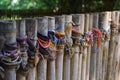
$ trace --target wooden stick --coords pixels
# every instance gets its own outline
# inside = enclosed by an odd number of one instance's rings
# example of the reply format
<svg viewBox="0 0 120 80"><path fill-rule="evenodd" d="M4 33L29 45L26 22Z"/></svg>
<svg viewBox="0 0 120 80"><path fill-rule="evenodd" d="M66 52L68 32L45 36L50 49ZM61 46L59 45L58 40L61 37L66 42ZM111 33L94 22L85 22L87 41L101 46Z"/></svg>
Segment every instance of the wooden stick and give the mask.
<svg viewBox="0 0 120 80"><path fill-rule="evenodd" d="M37 80L48 80L45 78L47 78L46 74L47 76L47 60L48 59L44 58L44 55L42 59L42 57L40 57L37 67ZM48 17L42 17L44 18L39 18L38 21L38 32L43 35L46 36L48 36Z"/></svg>
<svg viewBox="0 0 120 80"><path fill-rule="evenodd" d="M56 80L62 80L63 76L63 59L64 53L64 49L57 48L57 52L58 54L56 60ZM59 31L64 34L65 18L65 16L58 16L55 18L56 24L56 26L61 26L63 28Z"/></svg>
<svg viewBox="0 0 120 80"><path fill-rule="evenodd" d="M78 80L81 80L82 70L82 57L83 49L81 45L80 48L79 60L78 63L79 61L78 66ZM80 14L80 26L81 24L80 29L80 31L83 35L84 31L84 19L85 15L84 14Z"/></svg>
<svg viewBox="0 0 120 80"><path fill-rule="evenodd" d="M17 30L18 28L17 34L17 38L25 38L26 34L25 20L20 20L16 22L17 24ZM26 50L23 49L27 46L21 46L20 44L20 55L22 59L22 64L25 64L26 66L27 62L27 55ZM18 70L17 73L17 80L26 80L26 75L23 73L27 72L23 70ZM22 44L26 44L26 42L22 42ZM24 50L24 51L23 52L23 50Z"/></svg>
<svg viewBox="0 0 120 80"><path fill-rule="evenodd" d="M56 79L55 66L55 59L51 59L50 61L48 58L47 65L47 80L55 80ZM48 28L51 32L51 30L55 30L55 18L53 17L48 17ZM54 54L53 52L52 54Z"/></svg>
<svg viewBox="0 0 120 80"><path fill-rule="evenodd" d="M70 80L77 80L78 77L78 57L79 57L79 53L81 53L79 52L79 45L77 45L73 43L74 54L73 54L73 57L71 58L71 72L70 71L71 75L70 75ZM80 24L80 17L79 14L73 15L73 18L72 19L75 25L77 26L74 26L74 28L75 28L80 31L80 25L79 24ZM76 24L77 24L77 25Z"/></svg>
<svg viewBox="0 0 120 80"><path fill-rule="evenodd" d="M72 24L71 25L72 19L72 15L65 15L65 22L66 20L65 27L65 35L68 45L69 43L71 47L72 46L71 41L71 36ZM64 61L63 74L63 80L70 80L70 54L69 56L70 53L65 52L64 57Z"/></svg>
<svg viewBox="0 0 120 80"><path fill-rule="evenodd" d="M26 30L28 38L29 39L31 40L34 46L36 46L37 34L37 25L36 27L37 23L36 25L36 20L31 18L27 18L26 20L25 18L26 24ZM35 80L36 76L36 72L35 63L29 63L30 67L27 77L27 80ZM36 57L35 55L34 57ZM36 54L36 53L35 52L35 54Z"/></svg>
<svg viewBox="0 0 120 80"><path fill-rule="evenodd" d="M88 54L87 50L87 46L83 46L83 50L82 61L82 74L81 78L82 80L86 80L86 69L87 57L87 52ZM85 17L85 21L84 32L88 32L89 26L89 14L86 14Z"/></svg>

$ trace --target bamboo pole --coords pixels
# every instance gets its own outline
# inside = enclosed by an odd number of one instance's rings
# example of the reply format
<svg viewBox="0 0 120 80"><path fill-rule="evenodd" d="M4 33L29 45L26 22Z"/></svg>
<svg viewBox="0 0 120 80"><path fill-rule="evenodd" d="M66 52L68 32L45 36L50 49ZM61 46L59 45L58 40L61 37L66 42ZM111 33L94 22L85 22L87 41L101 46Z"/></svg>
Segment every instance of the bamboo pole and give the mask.
<svg viewBox="0 0 120 80"><path fill-rule="evenodd" d="M112 74L114 74L114 78L112 79L117 80L118 80L118 68L119 70L118 65L119 59L118 55L119 56L118 51L117 47L118 49L119 39L119 33L116 35L115 44L114 56L113 60L115 61L113 61L114 69L113 71L115 72ZM116 11L116 15L115 16L116 20L115 20L117 28L119 25L119 20L120 12Z"/></svg>
<svg viewBox="0 0 120 80"><path fill-rule="evenodd" d="M13 47L17 46L17 45L13 43L16 43L16 22L14 21L0 21L0 27L1 25L0 30L0 34L4 36L5 40L5 44L8 45L14 44L12 47L15 46ZM6 59L3 55L3 57L1 61L2 65L5 70L4 75L5 75L4 80L16 80L16 69L21 62L21 60L16 58L14 55L14 59L16 59L16 61L15 62L11 62L11 58L12 57L7 57ZM10 46L9 48L4 45L4 49L5 47L7 51L10 51ZM5 60L10 61L9 63L8 61L8 63L4 61ZM9 58L9 60L7 59ZM4 60L3 59L4 57Z"/></svg>
<svg viewBox="0 0 120 80"><path fill-rule="evenodd" d="M63 61L64 53L64 49L62 49L58 47L57 50L58 56L57 54L56 63L56 80L62 80L63 76L62 73L63 75ZM63 28L59 31L63 34L66 34L64 32L65 20L65 16L58 16L55 18L56 24L56 26L61 26ZM62 44L58 44L58 46L60 45L64 45Z"/></svg>
<svg viewBox="0 0 120 80"><path fill-rule="evenodd" d="M106 31L103 33L107 33L106 34L102 36L104 36L104 40L102 44L101 51L102 55L100 56L102 56L101 60L102 68L102 72L99 74L103 76L99 78L102 78L102 80L105 80L106 72L106 67L108 54L108 50L109 40L108 42L109 38L109 34L108 36L110 28L109 21L109 12L102 12L104 13L100 13L100 17L102 22L101 23L100 28ZM107 35L107 40L106 38Z"/></svg>
<svg viewBox="0 0 120 80"><path fill-rule="evenodd" d="M72 15L65 15L65 34L66 42L67 42L69 46L68 45L69 49L72 49L71 48L72 44L71 36L72 26L71 21L72 23ZM64 60L63 67L64 65L63 70L63 80L70 80L70 56L71 58L70 54L71 54L70 50L67 51L69 52L65 52L64 56Z"/></svg>
<svg viewBox="0 0 120 80"><path fill-rule="evenodd" d="M40 58L38 63L37 66L37 80L48 80L46 79L47 77L47 57L46 59L43 55L44 58ZM44 18L40 18L36 21L38 21L38 32L43 35L46 36L48 36L48 17L42 17Z"/></svg>
<svg viewBox="0 0 120 80"><path fill-rule="evenodd" d="M86 69L87 57L88 52L87 51L87 47L89 46L83 45L83 49L82 62L82 71L81 80L86 80ZM89 14L85 14L85 20L84 33L87 32L88 32L89 28ZM86 42L85 41L85 43L86 43Z"/></svg>
<svg viewBox="0 0 120 80"><path fill-rule="evenodd" d="M26 47L25 43L26 45L26 41L22 41L24 42L20 42L20 55L22 59L22 64L21 62L20 68L17 72L17 80L26 80L26 75L28 71L29 70L26 70L24 69L28 67L26 67L27 63L27 58ZM22 39L26 37L26 33L25 20L20 20L16 22L17 26L17 30L18 28L17 33L17 38ZM23 47L23 45L24 45L24 46ZM21 67L22 67L22 68L21 69Z"/></svg>
<svg viewBox="0 0 120 80"><path fill-rule="evenodd" d="M34 47L36 47L37 33L37 29L36 20L31 18L27 18L26 20L25 18L26 24L26 30L28 38L29 39L30 39ZM31 56L33 56L35 61L33 62L35 63L31 63L29 62L30 67L29 70L28 74L26 78L28 80L35 80L36 76L36 67L35 69L36 64L35 66L36 63L35 60L36 62L35 57L36 57L35 54L37 53L35 53ZM29 60L29 57L28 58Z"/></svg>
<svg viewBox="0 0 120 80"><path fill-rule="evenodd" d="M47 64L47 80L56 80L55 66L55 59L48 59ZM48 17L48 30L53 31L51 30L55 30L55 18L53 17ZM53 52L52 54L54 54Z"/></svg>
<svg viewBox="0 0 120 80"><path fill-rule="evenodd" d="M78 63L79 61L78 66L78 79L76 80L81 80L82 70L82 57L83 49L81 45L80 48L79 60ZM80 31L83 35L84 31L84 23L85 15L84 14L80 14L80 26L81 24L80 29Z"/></svg>
<svg viewBox="0 0 120 80"><path fill-rule="evenodd" d="M115 29L113 28L114 24L113 26L115 19L115 12L112 12L111 17L112 17L111 30L110 40L109 44L109 48L108 61L107 67L106 80L111 80L113 76L112 75L112 69L113 69L112 65L113 61L113 55L114 57L113 53L114 55L114 50L115 44L114 46L115 33ZM112 45L112 46L111 47L111 45Z"/></svg>
<svg viewBox="0 0 120 80"><path fill-rule="evenodd" d="M88 46L87 53L88 51L87 57L87 61L86 74L86 80L89 80L90 70L90 62L91 50L92 43ZM89 31L92 32L92 27L93 23L92 25L93 19L93 17L90 13L89 16Z"/></svg>
<svg viewBox="0 0 120 80"><path fill-rule="evenodd" d="M108 61L107 67L106 80L111 80L112 74L111 76L112 72L112 67L113 69L112 64L114 51L114 44L115 32L114 33L115 30L113 28L113 23L112 21L111 26L111 33L110 37L109 48ZM114 19L115 15L114 12L112 12L112 16L111 14L112 18L113 22L115 19L115 17Z"/></svg>
<svg viewBox="0 0 120 80"><path fill-rule="evenodd" d="M94 41L91 51L90 64L90 80L96 80L96 61L97 47L97 41L95 37L93 37ZM91 14L93 15L93 26L94 28L98 28L98 13Z"/></svg>
<svg viewBox="0 0 120 80"><path fill-rule="evenodd" d="M73 57L71 59L71 70L70 74L71 72L70 79L71 80L77 80L78 76L78 62L79 52L80 54L79 49L79 45L75 43L73 43L73 47L74 51ZM79 31L80 31L80 16L81 15L77 14L72 16L74 17L72 18L73 22L73 23L76 25L72 27L74 28ZM74 36L73 35L73 37L74 37Z"/></svg>

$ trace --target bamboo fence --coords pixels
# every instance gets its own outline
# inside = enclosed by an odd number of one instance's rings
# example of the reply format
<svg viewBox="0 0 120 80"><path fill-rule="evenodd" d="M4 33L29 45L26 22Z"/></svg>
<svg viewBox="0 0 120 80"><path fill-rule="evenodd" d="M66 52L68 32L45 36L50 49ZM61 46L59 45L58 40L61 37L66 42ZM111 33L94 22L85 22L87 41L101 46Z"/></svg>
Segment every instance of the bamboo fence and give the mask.
<svg viewBox="0 0 120 80"><path fill-rule="evenodd" d="M100 12L92 13L63 15L47 16L31 18L27 18L20 20L0 20L0 75L0 80L120 80L120 26L120 12L118 11L107 11L105 12Z"/></svg>

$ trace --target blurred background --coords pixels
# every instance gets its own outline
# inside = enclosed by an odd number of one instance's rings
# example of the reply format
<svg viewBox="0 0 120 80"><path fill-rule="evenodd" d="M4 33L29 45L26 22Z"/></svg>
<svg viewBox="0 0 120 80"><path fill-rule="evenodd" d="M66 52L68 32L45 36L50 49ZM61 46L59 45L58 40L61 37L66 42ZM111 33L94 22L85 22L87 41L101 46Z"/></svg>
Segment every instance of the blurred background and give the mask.
<svg viewBox="0 0 120 80"><path fill-rule="evenodd" d="M96 12L106 11L119 10L120 8L120 0L0 0L0 17L11 17L15 16L20 17L33 17L37 16L52 15L66 14L79 13Z"/></svg>

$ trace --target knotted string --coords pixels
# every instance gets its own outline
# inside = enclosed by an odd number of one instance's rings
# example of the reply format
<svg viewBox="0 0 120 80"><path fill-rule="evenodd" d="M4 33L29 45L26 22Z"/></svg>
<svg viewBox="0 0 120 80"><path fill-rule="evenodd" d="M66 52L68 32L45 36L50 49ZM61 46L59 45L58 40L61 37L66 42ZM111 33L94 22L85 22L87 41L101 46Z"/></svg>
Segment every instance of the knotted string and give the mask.
<svg viewBox="0 0 120 80"><path fill-rule="evenodd" d="M97 38L97 41L98 47L101 43L102 32L98 29L95 29L94 27L93 31L95 34Z"/></svg>
<svg viewBox="0 0 120 80"><path fill-rule="evenodd" d="M93 35L91 31L89 31L85 33L87 33L87 34L90 38L90 43L92 47L93 45Z"/></svg>
<svg viewBox="0 0 120 80"><path fill-rule="evenodd" d="M23 42L27 40L27 35L21 38L17 38L18 43L19 42Z"/></svg>
<svg viewBox="0 0 120 80"><path fill-rule="evenodd" d="M41 46L43 49L48 50L49 50L49 49L53 51L53 52L56 57L56 49L54 43L53 45L53 41L52 43L50 38L52 37L48 36L50 37L42 35L39 33L38 34L38 39L37 39L39 46ZM50 56L52 53L49 53Z"/></svg>

